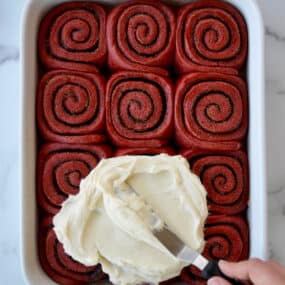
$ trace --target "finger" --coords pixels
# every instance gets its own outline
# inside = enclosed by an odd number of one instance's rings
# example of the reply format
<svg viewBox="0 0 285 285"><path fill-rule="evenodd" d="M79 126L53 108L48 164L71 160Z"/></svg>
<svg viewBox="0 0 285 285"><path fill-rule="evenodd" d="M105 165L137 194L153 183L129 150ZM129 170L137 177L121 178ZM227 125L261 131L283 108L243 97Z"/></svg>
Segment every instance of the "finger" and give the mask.
<svg viewBox="0 0 285 285"><path fill-rule="evenodd" d="M207 283L207 285L232 285L229 282L220 277L214 277L210 279L209 279Z"/></svg>
<svg viewBox="0 0 285 285"><path fill-rule="evenodd" d="M282 275L285 282L285 267L284 267L279 263L273 260L270 260L266 262L270 268L274 268L276 271L276 273L280 274L281 277Z"/></svg>
<svg viewBox="0 0 285 285"><path fill-rule="evenodd" d="M230 277L244 281L251 281L254 283L262 281L263 282L259 284L265 284L284 285L285 277L283 269L281 265L280 266L271 260L266 262L259 259L254 258L249 260L236 263L221 261L219 262L219 266L222 272Z"/></svg>
<svg viewBox="0 0 285 285"><path fill-rule="evenodd" d="M242 261L237 263L225 261L221 260L220 262L219 260L219 266L222 272L226 275L230 277L242 280L249 280L249 268L248 270L249 265L249 261Z"/></svg>
<svg viewBox="0 0 285 285"><path fill-rule="evenodd" d="M239 279L245 281L251 281L259 278L260 274L262 274L266 273L270 274L271 271L266 262L260 259L256 258L253 258L248 260L235 263L233 262L220 261L219 265L222 271L225 274L233 278Z"/></svg>
<svg viewBox="0 0 285 285"><path fill-rule="evenodd" d="M284 274L285 274L285 268L280 264L274 260L268 260L267 263L271 266L275 268L280 272Z"/></svg>

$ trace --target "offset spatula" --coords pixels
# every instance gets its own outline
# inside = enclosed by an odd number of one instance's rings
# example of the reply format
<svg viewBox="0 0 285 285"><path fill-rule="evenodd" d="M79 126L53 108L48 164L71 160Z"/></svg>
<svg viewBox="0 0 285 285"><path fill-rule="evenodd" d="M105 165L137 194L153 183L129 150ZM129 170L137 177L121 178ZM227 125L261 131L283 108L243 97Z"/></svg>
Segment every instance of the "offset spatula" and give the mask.
<svg viewBox="0 0 285 285"><path fill-rule="evenodd" d="M179 238L166 227L160 231L154 232L154 234L163 245L174 255L179 259L183 261L193 265L200 269L202 273L202 275L205 279L209 279L215 276L219 276L225 279L229 282L234 285L243 285L240 281L233 279L223 274L218 266L218 262L213 260L209 261L199 253L186 246Z"/></svg>

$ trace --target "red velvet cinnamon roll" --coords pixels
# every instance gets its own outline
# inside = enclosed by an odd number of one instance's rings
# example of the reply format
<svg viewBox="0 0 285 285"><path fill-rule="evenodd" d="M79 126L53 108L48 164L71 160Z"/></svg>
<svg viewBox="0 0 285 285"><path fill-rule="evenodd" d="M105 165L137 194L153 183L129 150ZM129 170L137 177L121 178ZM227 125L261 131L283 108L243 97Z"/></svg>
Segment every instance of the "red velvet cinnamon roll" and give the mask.
<svg viewBox="0 0 285 285"><path fill-rule="evenodd" d="M207 190L208 208L210 212L221 214L236 214L242 212L247 208L249 196L249 173L247 155L243 151L231 152L219 152L200 150L187 150L180 153L189 161L192 171L200 177L202 183Z"/></svg>
<svg viewBox="0 0 285 285"><path fill-rule="evenodd" d="M166 5L158 1L142 0L132 1L116 6L108 16L107 27L108 60L110 68L114 70L138 70L142 72L150 72L162 75L168 75L166 68L171 65L175 48L175 42L176 20L173 11Z"/></svg>
<svg viewBox="0 0 285 285"><path fill-rule="evenodd" d="M105 125L105 112L104 108L105 102L105 80L101 75L71 71L58 70L46 73L42 78L38 86L37 103L37 121L40 132L43 138L49 141L55 141L67 143L99 143L105 141L106 137L103 133Z"/></svg>
<svg viewBox="0 0 285 285"><path fill-rule="evenodd" d="M176 38L176 45L175 64L177 73L183 73L196 71L209 72L218 72L232 74L237 74L239 69L244 65L246 59L248 43L246 23L238 10L231 5L223 1L211 0L205 0L203 1L196 1L181 7L178 14Z"/></svg>
<svg viewBox="0 0 285 285"><path fill-rule="evenodd" d="M246 85L243 80L239 77L214 73L193 73L184 76L178 80L176 85L175 100L175 137L177 144L183 147L191 147L195 146L206 149L231 150L237 150L242 146L242 141L247 133L248 123L248 102Z"/></svg>
<svg viewBox="0 0 285 285"><path fill-rule="evenodd" d="M38 51L41 61L47 69L52 69L61 68L73 70L92 72L98 71L97 66L101 65L105 62L107 50L106 43L106 15L103 8L93 2L71 2L64 3L52 9L48 13L43 19L40 26L38 36Z"/></svg>
<svg viewBox="0 0 285 285"><path fill-rule="evenodd" d="M121 147L159 147L167 145L172 134L173 120L173 90L171 80L155 74L139 72L119 72L112 75L107 84L107 97L106 110L107 130L110 138L114 145Z"/></svg>
<svg viewBox="0 0 285 285"><path fill-rule="evenodd" d="M170 147L154 148L140 147L142 148L120 148L115 151L114 156L133 155L154 155L158 154L163 153L170 155L175 155L176 153L173 148Z"/></svg>
<svg viewBox="0 0 285 285"><path fill-rule="evenodd" d="M62 244L57 240L52 224L52 216L46 216L41 220L39 229L38 240L38 245L39 257L41 265L43 269L50 278L59 284L66 285L82 285L93 284L98 281L103 279L106 275L102 272L100 264L94 266L88 267L75 261L69 256L65 253Z"/></svg>
<svg viewBox="0 0 285 285"><path fill-rule="evenodd" d="M239 261L248 258L249 252L249 232L247 224L242 216L227 216L219 215L215 216L209 216L205 226L205 235L206 243L205 248L202 254L207 258L217 260L222 259L230 261ZM203 285L207 283L201 276L200 272L192 266L184 268L181 274L181 279L185 282L192 285Z"/></svg>
<svg viewBox="0 0 285 285"><path fill-rule="evenodd" d="M88 175L90 171L94 168L101 159L111 156L111 149L107 146L102 145L98 146L92 145L66 144L50 143L42 146L38 156L37 171L37 195L39 204L43 210L53 214L57 213L60 209L61 205L70 194L76 194L79 190L79 186L81 179Z"/></svg>

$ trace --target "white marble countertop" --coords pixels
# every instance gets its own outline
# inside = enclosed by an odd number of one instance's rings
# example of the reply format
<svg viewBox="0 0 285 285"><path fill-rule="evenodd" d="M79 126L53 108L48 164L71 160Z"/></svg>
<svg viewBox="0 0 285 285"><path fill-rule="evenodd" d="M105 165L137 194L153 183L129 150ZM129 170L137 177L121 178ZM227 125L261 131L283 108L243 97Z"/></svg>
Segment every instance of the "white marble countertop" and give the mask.
<svg viewBox="0 0 285 285"><path fill-rule="evenodd" d="M20 285L24 283L20 267L19 236L19 180L18 176L19 164L19 155L18 151L19 139L19 42L20 16L26 0L12 0L6 1L0 0L0 79L1 93L0 132L1 136L0 143L0 222L1 226L0 241L0 284ZM267 157L268 167L267 171L269 211L269 239L270 257L276 259L285 264L285 248L283 239L285 235L285 131L284 123L285 91L285 0L258 0L265 19L266 31L266 104L267 138Z"/></svg>

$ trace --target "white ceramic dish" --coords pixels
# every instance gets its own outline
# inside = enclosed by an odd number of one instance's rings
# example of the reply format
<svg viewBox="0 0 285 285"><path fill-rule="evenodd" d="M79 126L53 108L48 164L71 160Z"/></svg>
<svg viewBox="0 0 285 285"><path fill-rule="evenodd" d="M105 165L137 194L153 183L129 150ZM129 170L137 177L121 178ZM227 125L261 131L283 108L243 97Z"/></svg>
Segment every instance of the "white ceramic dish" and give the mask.
<svg viewBox="0 0 285 285"><path fill-rule="evenodd" d="M35 180L36 146L35 101L37 77L37 34L38 26L44 12L53 6L67 0L29 0L23 14L21 40L21 129L21 174L21 247L22 269L27 284L34 285L48 285L55 284L42 270L38 260L37 249L37 231L36 198ZM248 76L249 104L250 117L249 128L248 151L250 167L250 205L248 214L250 227L250 256L254 257L267 258L267 214L265 158L264 89L264 32L262 18L255 0L227 0L238 8L244 16L247 23L249 36ZM123 2L124 0L115 1L109 0L97 0L97 2ZM176 0L177 3L189 2L189 0Z"/></svg>

